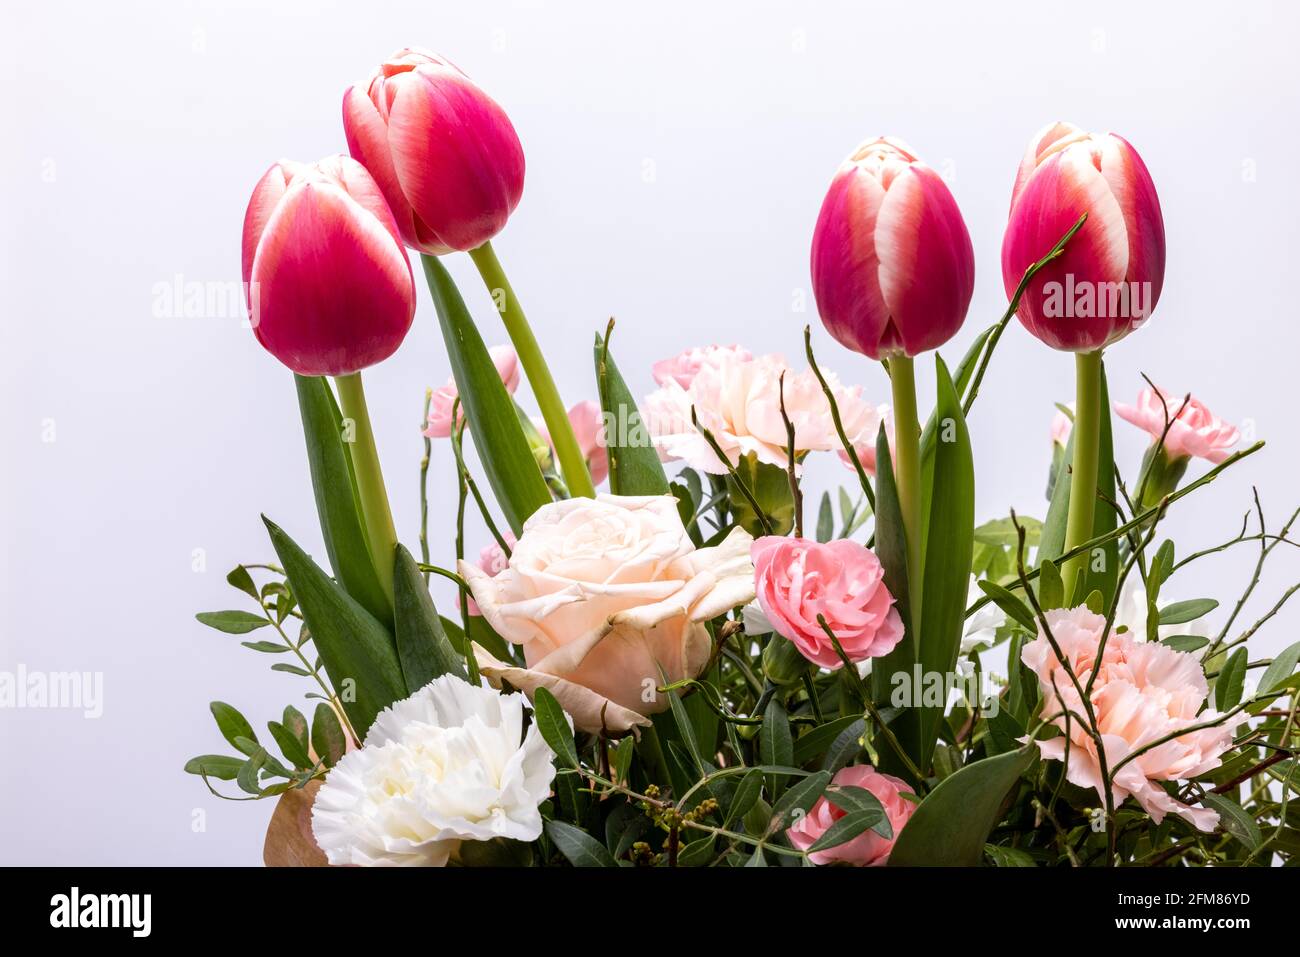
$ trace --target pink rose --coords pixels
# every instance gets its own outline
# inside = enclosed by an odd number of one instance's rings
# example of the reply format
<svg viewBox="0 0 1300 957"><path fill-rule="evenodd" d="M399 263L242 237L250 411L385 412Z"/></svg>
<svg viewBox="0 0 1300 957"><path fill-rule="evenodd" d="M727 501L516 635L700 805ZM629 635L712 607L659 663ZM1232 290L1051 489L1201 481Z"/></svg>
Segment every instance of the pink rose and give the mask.
<svg viewBox="0 0 1300 957"><path fill-rule="evenodd" d="M428 438L449 438L452 430L452 411L459 396L454 377L448 379L445 385L434 391L431 398L427 428L421 433ZM490 348L489 352L499 374L509 393L513 394L519 385L520 375L517 356L513 348L507 345L498 345ZM463 419L463 408L458 414L458 425Z"/></svg>
<svg viewBox="0 0 1300 957"><path fill-rule="evenodd" d="M911 793L912 789L906 782L890 775L879 772L869 765L843 767L832 779L831 786L851 786L865 789L874 795L882 804L892 830L892 837L886 838L870 829L845 843L810 854L808 860L817 865L843 863L858 866L880 866L886 863L899 834L915 810L915 803L901 796L905 793ZM846 814L823 796L786 832L791 844L799 850L805 850L816 842L832 825Z"/></svg>
<svg viewBox="0 0 1300 957"><path fill-rule="evenodd" d="M652 368L652 375L656 383L662 386L674 381L687 390L702 366L716 363L723 356L733 356L747 361L753 357L749 351L737 345L727 346L713 345L689 349L670 359L666 359L655 363Z"/></svg>
<svg viewBox="0 0 1300 957"><path fill-rule="evenodd" d="M504 569L494 576L462 560L458 566L486 620L502 637L523 647L526 668L499 661L476 647L481 672L495 683L505 681L532 696L538 687L547 687L582 731L623 730L651 723L645 716L668 709L669 701L656 687L698 675L708 660L712 642L704 623L753 599L753 567L749 559L750 535L737 527L716 547L695 549L671 495L636 497L601 494L595 499L575 498L544 505L528 519Z"/></svg>
<svg viewBox="0 0 1300 957"><path fill-rule="evenodd" d="M1157 441L1164 432L1167 418L1176 416L1165 439L1165 451L1171 459L1198 457L1217 464L1227 458L1231 447L1239 441L1240 434L1237 428L1213 415L1204 405L1193 397L1188 399L1184 408L1182 397L1176 398L1164 392L1147 388L1142 390L1133 406L1116 403L1114 409L1120 417L1146 431Z"/></svg>
<svg viewBox="0 0 1300 957"><path fill-rule="evenodd" d="M1180 729L1216 719L1221 713L1200 708L1209 694L1202 666L1192 654L1142 640L1130 632L1110 634L1100 664L1096 659L1106 619L1081 607L1046 612L1046 621L1080 685L1085 688L1094 669L1099 671L1090 693L1111 774L1129 754ZM1203 831L1212 831L1219 820L1214 810L1190 807L1174 799L1156 782L1191 779L1220 766L1222 754L1231 747L1235 728L1249 718L1244 713L1215 727L1193 731L1153 748L1121 767L1115 777L1112 795L1116 807L1132 795L1157 824L1167 812L1177 813ZM1044 700L1044 712L1062 732L1066 727L1064 711L1085 715L1080 696L1040 627L1039 636L1023 648L1022 661L1038 675ZM1067 777L1074 785L1094 789L1105 800L1097 748L1087 730L1071 717ZM1044 759L1065 760L1066 738L1062 736L1036 742Z"/></svg>
<svg viewBox="0 0 1300 957"><path fill-rule="evenodd" d="M874 554L859 543L843 539L824 544L803 539L769 536L755 540L750 551L755 569L755 590L759 605L777 633L790 640L805 658L821 667L835 671L843 663L829 637L817 621L823 615L849 659L855 662L888 654L903 637L903 625L892 596L883 582L883 568Z"/></svg>

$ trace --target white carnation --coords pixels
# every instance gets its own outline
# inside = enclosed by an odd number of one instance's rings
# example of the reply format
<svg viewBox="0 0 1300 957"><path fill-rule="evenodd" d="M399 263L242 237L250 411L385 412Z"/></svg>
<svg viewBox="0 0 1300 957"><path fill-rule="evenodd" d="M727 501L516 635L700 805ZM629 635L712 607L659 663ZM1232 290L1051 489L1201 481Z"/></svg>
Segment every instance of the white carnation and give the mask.
<svg viewBox="0 0 1300 957"><path fill-rule="evenodd" d="M553 755L534 723L524 734L525 697L474 686L458 677L447 674L381 712L366 736L364 747L346 754L327 776L315 800L312 816L313 835L332 865L444 866L463 840L480 841L501 837L524 841L534 841L543 831L539 805L548 797L554 776Z"/></svg>

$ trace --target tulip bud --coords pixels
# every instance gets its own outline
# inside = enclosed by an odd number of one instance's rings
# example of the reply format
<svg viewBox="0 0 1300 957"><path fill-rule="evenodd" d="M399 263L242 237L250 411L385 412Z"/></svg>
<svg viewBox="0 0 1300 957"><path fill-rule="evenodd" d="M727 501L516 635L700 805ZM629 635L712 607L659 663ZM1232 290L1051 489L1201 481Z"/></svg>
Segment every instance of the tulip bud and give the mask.
<svg viewBox="0 0 1300 957"><path fill-rule="evenodd" d="M379 66L368 81L348 89L343 99L343 121L350 154L364 164L379 184L393 212L404 242L414 249L432 255L477 248L500 232L521 197L524 175L524 153L513 126L503 109L456 67L440 56L414 49L402 49Z"/></svg>
<svg viewBox="0 0 1300 957"><path fill-rule="evenodd" d="M1164 224L1154 184L1141 158L1127 141L1115 134L1091 134L1060 121L1045 128L1031 141L1016 177L1002 252L1003 282L1010 297L1029 267L1049 252L1085 212L1088 219L1066 245L1063 254L1040 270L1028 284L1018 308L1019 319L1029 332L1054 349L1090 353L1117 341L1146 321L1160 296L1165 266Z"/></svg>
<svg viewBox="0 0 1300 957"><path fill-rule="evenodd" d="M924 164L898 139L881 138L865 143L839 167L824 201L814 232L811 261L814 294L820 316L829 333L845 347L877 360L897 355L913 356L944 344L961 327L972 295L974 275L973 247L956 202L939 174Z"/></svg>
<svg viewBox="0 0 1300 957"><path fill-rule="evenodd" d="M415 302L413 276L394 221L376 183L360 164L345 156L335 156L310 165L285 160L272 166L256 185L245 215L242 244L242 268L255 337L267 350L296 373L307 376L345 376L381 361L397 350L413 321Z"/></svg>

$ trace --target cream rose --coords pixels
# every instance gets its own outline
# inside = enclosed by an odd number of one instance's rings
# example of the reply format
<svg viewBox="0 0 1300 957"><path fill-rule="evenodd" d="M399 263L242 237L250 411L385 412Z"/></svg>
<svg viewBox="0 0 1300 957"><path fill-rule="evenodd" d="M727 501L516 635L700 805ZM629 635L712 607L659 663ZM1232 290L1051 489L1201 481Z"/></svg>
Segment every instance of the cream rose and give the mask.
<svg viewBox="0 0 1300 957"><path fill-rule="evenodd" d="M645 716L668 709L668 699L657 691L661 670L669 683L697 675L710 657L710 637L703 623L754 599L754 569L749 556L752 537L738 527L718 546L696 549L683 526L673 496L636 497L601 495L594 499L577 498L545 505L528 520L504 570L494 576L463 560L458 568L488 624L509 641L522 646L527 668L499 661L476 646L476 656L483 674L496 684L503 680L531 695L540 686L552 692L580 729L621 731L651 723Z"/></svg>

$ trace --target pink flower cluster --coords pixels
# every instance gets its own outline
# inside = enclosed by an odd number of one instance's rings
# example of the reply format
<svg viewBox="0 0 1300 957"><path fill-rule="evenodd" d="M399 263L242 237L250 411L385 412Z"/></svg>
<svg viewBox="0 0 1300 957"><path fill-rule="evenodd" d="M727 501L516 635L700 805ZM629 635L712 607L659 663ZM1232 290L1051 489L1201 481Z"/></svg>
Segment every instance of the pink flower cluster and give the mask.
<svg viewBox="0 0 1300 957"><path fill-rule="evenodd" d="M881 802L893 834L887 838L869 829L845 843L809 854L809 860L816 865L841 863L856 866L877 866L886 864L899 834L915 810L917 804L901 796L912 791L903 780L877 771L869 765L845 767L832 778L831 787L857 787L867 790ZM807 850L838 820L847 813L823 796L786 832L791 844L801 850Z"/></svg>
<svg viewBox="0 0 1300 957"><path fill-rule="evenodd" d="M1193 655L1142 640L1130 632L1110 634L1099 662L1097 658L1106 619L1082 607L1046 612L1047 624L1081 687L1086 688L1094 669L1097 673L1089 697L1096 715L1108 769L1114 778L1112 796L1116 806L1132 795L1157 824L1171 811L1178 814L1203 831L1213 830L1219 820L1216 811L1188 806L1171 796L1158 782L1192 779L1221 765L1221 755L1231 747L1235 728L1248 719L1244 712L1213 727L1184 733L1155 746L1115 770L1130 755L1182 729L1216 720L1221 713L1201 709L1209 693L1203 668ZM1080 787L1093 788L1104 801L1104 786L1096 743L1078 718L1086 715L1078 692L1041 628L1038 637L1023 648L1022 661L1038 675L1046 715L1054 715L1053 724L1065 732L1069 713L1067 779ZM1036 742L1044 759L1066 761L1066 735Z"/></svg>
<svg viewBox="0 0 1300 957"><path fill-rule="evenodd" d="M727 469L692 422L692 408L733 465L752 452L760 462L785 468L788 464L788 439L781 410L783 395L785 412L794 428L797 460L806 452L838 450L847 463L822 386L811 369L793 370L781 355L772 354L755 357L740 347L709 346L690 350L654 365L654 376L660 388L645 399L641 410L652 439L663 461L683 460L693 468L713 474L725 474ZM876 433L887 410L864 401L861 387L845 387L833 373L825 373L846 433L866 468L874 473Z"/></svg>

